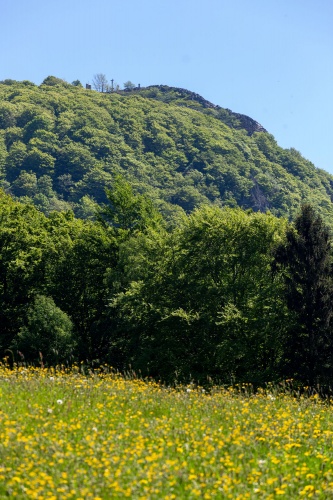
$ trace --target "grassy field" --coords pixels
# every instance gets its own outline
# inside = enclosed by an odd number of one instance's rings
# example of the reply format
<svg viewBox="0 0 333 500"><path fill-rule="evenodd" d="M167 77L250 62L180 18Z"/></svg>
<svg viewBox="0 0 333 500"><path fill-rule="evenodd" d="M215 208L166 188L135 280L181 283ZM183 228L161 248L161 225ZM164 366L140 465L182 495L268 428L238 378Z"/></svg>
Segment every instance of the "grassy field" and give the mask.
<svg viewBox="0 0 333 500"><path fill-rule="evenodd" d="M39 499L166 499L201 499L304 498L333 499L333 409L317 397L297 398L267 390L255 395L243 394L232 389L215 389L210 392L190 387L165 388L153 383L127 379L108 372L83 376L77 367L70 372L31 368L18 368L12 371L1 365L0 370L0 498Z"/></svg>

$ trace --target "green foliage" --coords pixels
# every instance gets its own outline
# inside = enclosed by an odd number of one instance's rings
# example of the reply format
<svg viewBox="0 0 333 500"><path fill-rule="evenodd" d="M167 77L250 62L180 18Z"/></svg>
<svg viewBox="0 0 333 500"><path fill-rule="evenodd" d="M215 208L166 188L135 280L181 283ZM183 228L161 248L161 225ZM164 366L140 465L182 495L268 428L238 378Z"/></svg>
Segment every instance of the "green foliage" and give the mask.
<svg viewBox="0 0 333 500"><path fill-rule="evenodd" d="M112 189L106 191L109 204L105 205L104 209L100 211L100 216L105 220L111 223L112 226L120 230L131 233L138 231L144 231L149 227L157 227L162 224L162 218L158 211L154 206L150 199L143 195L135 195L132 186L122 177L118 175L115 177Z"/></svg>
<svg viewBox="0 0 333 500"><path fill-rule="evenodd" d="M95 167L88 171L80 181L76 183L75 187L75 191L72 191L70 199L73 200L84 202L84 198L89 197L93 200L98 204L102 204L107 202L106 190L112 188L113 180L113 176L99 167ZM98 205L96 205L95 210L96 212ZM64 175L60 177L64 180Z"/></svg>
<svg viewBox="0 0 333 500"><path fill-rule="evenodd" d="M312 385L316 382L327 382L331 380L333 369L333 309L332 302L333 288L332 255L331 243L329 233L322 220L310 205L303 205L300 215L296 218L294 226L287 231L285 243L277 248L275 260L275 269L281 266L284 271L285 294L288 307L292 314L292 320L289 325L286 341L286 356L285 365L286 375L294 377Z"/></svg>
<svg viewBox="0 0 333 500"><path fill-rule="evenodd" d="M83 87L81 82L79 81L81 80L74 80L72 83L73 86L77 87L81 87L81 88Z"/></svg>
<svg viewBox="0 0 333 500"><path fill-rule="evenodd" d="M27 169L35 172L38 176L51 175L54 173L54 166L55 160L50 154L43 152L36 148L32 148L26 156L23 166Z"/></svg>
<svg viewBox="0 0 333 500"><path fill-rule="evenodd" d="M48 236L44 226L44 217L33 207L15 202L8 196L0 191L0 313L0 353L9 346L22 324L28 307L35 292L43 287L44 263L44 250L49 245Z"/></svg>
<svg viewBox="0 0 333 500"><path fill-rule="evenodd" d="M332 371L332 252L327 230L309 205L304 206L293 227L272 215L238 209L203 206L188 216L178 214L177 225L167 227L160 214L146 195L136 194L130 183L121 176L115 176L105 207L96 220L97 204L87 196L82 198L80 208L91 221L75 219L73 213L52 211L51 178L22 171L13 184L18 193L33 198L40 211L28 203L22 204L0 192L0 348L2 356L8 348L23 352L27 359L37 359L39 351L50 364L67 359L71 352L74 357L96 363L108 362L120 369L132 368L169 382L175 379L186 381L195 380L205 383L207 377L227 383L234 381L249 381L258 384L284 376L291 376L309 383L329 382ZM43 193L34 194L37 185Z"/></svg>
<svg viewBox="0 0 333 500"><path fill-rule="evenodd" d="M148 233L149 243L144 243L141 249L132 243L126 243L128 271L131 281L126 291L119 294L114 300L125 328L123 338L127 337L133 365L145 372L163 377L167 380L174 377L175 373L181 378L187 380L192 377L202 380L208 375L230 381L234 378L248 380L259 371L262 377L271 377L276 369L281 350L279 331L283 325L284 307L279 294L281 284L278 278L273 281L270 270L272 248L283 235L285 224L272 216L244 212L237 210L204 207L196 211L178 228L163 238Z"/></svg>
<svg viewBox="0 0 333 500"><path fill-rule="evenodd" d="M251 119L214 106L191 92L163 86L108 93L106 76L97 74L100 92L88 92L77 85L71 85L55 77L47 77L40 87L14 81L0 84L0 165L3 182L12 184L22 171L34 172L38 178L46 174L52 178L53 191L43 195L50 198L49 205L63 207L63 199L77 213L83 215L81 199L86 196L100 204L106 203L104 189L111 189L110 180L117 174L122 175L138 193L146 194L167 218L184 210L188 213L203 204L247 208L293 219L304 201L311 202L330 227L332 216L333 179L330 175L317 169L294 149L284 150L278 146L273 136L267 133ZM30 196L30 200L40 207L41 199ZM71 176L71 180L65 187L64 176Z"/></svg>
<svg viewBox="0 0 333 500"><path fill-rule="evenodd" d="M4 135L0 133L0 179L5 177L5 165L7 156L7 152Z"/></svg>
<svg viewBox="0 0 333 500"><path fill-rule="evenodd" d="M22 170L19 175L12 184L12 191L16 196L21 197L25 196L29 197L33 197L37 192L37 178L35 173Z"/></svg>
<svg viewBox="0 0 333 500"><path fill-rule="evenodd" d="M175 378L204 380L208 375L215 380L266 381L284 374L312 381L330 379L333 363L331 333L332 253L325 223L332 229L333 211L333 177L306 161L295 149L284 150L254 120L213 105L194 93L163 86L108 93L104 75L98 75L101 92L86 91L76 82L71 85L54 77L47 77L39 88L27 82L0 82L0 185L14 196L0 195L0 351L23 344L28 354L35 357L39 343L52 363L57 327L62 331L63 354L71 344L78 359L108 361L121 370L130 366L169 381ZM295 218L305 201L314 207L305 209L292 227L286 222Z"/></svg>
<svg viewBox="0 0 333 500"><path fill-rule="evenodd" d="M57 161L55 165L55 172L57 177L61 175L67 174L72 176L73 180L76 182L82 179L85 174L93 167L98 163L93 157L87 148L79 144L75 143L70 143L62 148L59 153Z"/></svg>
<svg viewBox="0 0 333 500"><path fill-rule="evenodd" d="M133 90L135 88L135 84L130 81L126 81L124 84L124 89L127 90Z"/></svg>
<svg viewBox="0 0 333 500"><path fill-rule="evenodd" d="M41 358L49 364L56 364L60 362L69 361L73 353L74 343L72 335L72 322L65 312L56 306L52 298L41 295L37 295L33 303L29 308L27 312L27 316L26 325L21 327L12 347L21 352L26 360L34 361Z"/></svg>
<svg viewBox="0 0 333 500"><path fill-rule="evenodd" d="M54 76L49 76L43 80L42 85L53 86L64 86L68 85L65 81L61 79Z"/></svg>
<svg viewBox="0 0 333 500"><path fill-rule="evenodd" d="M27 148L25 144L20 141L15 141L11 146L9 150L8 155L5 162L5 168L7 173L7 177L9 181L13 181L20 173L23 168L24 162L27 155Z"/></svg>
<svg viewBox="0 0 333 500"><path fill-rule="evenodd" d="M3 102L0 106L0 129L6 129L12 127L14 127L16 123L16 107L12 104L9 102Z"/></svg>
<svg viewBox="0 0 333 500"><path fill-rule="evenodd" d="M51 334L46 330L46 326L36 332L44 305L50 315L50 328L54 328L56 319L65 323L64 314L68 315L72 323L72 338L76 344L75 355L94 360L101 355L105 356L110 342L109 335L111 326L107 312L108 289L105 285L106 274L116 264L117 244L109 229L100 224L75 220L72 213L51 213L47 218L33 206L20 204L1 192L0 203L0 356L11 345L26 345L25 349L31 356L36 352L39 335L42 352L51 359L51 352L47 347ZM42 205L48 198L40 193L38 201ZM34 347L30 350L26 347L34 339ZM37 295L46 297L36 303L35 299ZM50 208L43 207L47 213Z"/></svg>
<svg viewBox="0 0 333 500"><path fill-rule="evenodd" d="M60 308L69 315L73 323L73 331L77 344L77 354L82 359L99 359L106 356L112 337L112 320L107 313L107 302L110 293L105 282L106 274L117 264L117 243L111 231L98 223L85 222L69 217L65 218L58 214L51 214L48 223L48 229L56 240L57 259L50 263L48 291Z"/></svg>

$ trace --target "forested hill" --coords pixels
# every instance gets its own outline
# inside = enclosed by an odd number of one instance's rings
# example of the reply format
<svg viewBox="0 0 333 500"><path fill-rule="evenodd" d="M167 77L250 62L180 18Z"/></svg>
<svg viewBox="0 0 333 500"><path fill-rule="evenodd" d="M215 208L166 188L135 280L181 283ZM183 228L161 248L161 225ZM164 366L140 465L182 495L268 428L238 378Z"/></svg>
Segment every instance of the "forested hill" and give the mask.
<svg viewBox="0 0 333 500"><path fill-rule="evenodd" d="M74 86L54 77L47 77L39 87L28 81L19 82L7 80L0 84L0 183L2 188L13 196L28 202L32 201L40 210L47 214L53 210L73 209L76 215L83 218L93 218L97 204L106 202L105 188L111 188L116 174L122 174L138 193L146 193L167 219L171 220L183 211L190 212L199 205L209 204L250 209L293 218L304 201L311 202L326 222L332 226L333 214L333 177L324 171L318 169L294 149L282 149L271 135L253 119L212 104L190 91L163 86L159 86L109 93L103 93Z"/></svg>
<svg viewBox="0 0 333 500"><path fill-rule="evenodd" d="M245 129L250 136L255 132L267 132L267 130L257 122L251 118L245 115L233 112L229 109L223 108L208 101L198 94L185 89L170 87L166 85L154 85L142 88L127 89L123 92L131 92L131 94L138 94L144 97L155 99L163 102L170 103L191 108L217 118L230 127L238 129Z"/></svg>

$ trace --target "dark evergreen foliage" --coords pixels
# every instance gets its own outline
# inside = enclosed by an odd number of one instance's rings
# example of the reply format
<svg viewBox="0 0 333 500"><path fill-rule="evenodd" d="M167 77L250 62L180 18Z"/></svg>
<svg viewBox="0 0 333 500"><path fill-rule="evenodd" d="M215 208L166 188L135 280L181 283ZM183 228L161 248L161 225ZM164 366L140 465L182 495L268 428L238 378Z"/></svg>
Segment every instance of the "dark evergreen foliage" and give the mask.
<svg viewBox="0 0 333 500"><path fill-rule="evenodd" d="M329 381L333 374L333 326L332 322L333 312L333 288L332 255L331 243L328 230L324 225L322 220L310 205L302 205L301 214L296 218L294 226L286 232L286 243L276 250L275 261L275 269L280 266L284 271L285 293L288 308L292 314L290 327L285 341L286 349L286 356L285 363L286 375L300 379L312 385L318 381Z"/></svg>

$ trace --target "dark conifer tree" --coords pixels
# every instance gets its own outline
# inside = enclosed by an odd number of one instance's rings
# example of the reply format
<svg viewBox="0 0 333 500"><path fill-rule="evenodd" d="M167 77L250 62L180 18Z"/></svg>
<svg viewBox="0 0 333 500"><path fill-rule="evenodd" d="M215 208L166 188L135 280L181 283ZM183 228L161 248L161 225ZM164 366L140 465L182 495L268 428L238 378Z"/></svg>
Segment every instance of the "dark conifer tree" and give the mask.
<svg viewBox="0 0 333 500"><path fill-rule="evenodd" d="M333 374L333 291L332 268L332 254L329 233L322 220L315 212L311 205L302 205L301 214L296 218L294 227L287 231L286 243L278 248L275 255L275 269L280 268L284 269L284 275L286 299L288 308L291 314L291 319L285 342L285 370L284 375L291 376L311 385L318 382L328 383Z"/></svg>

